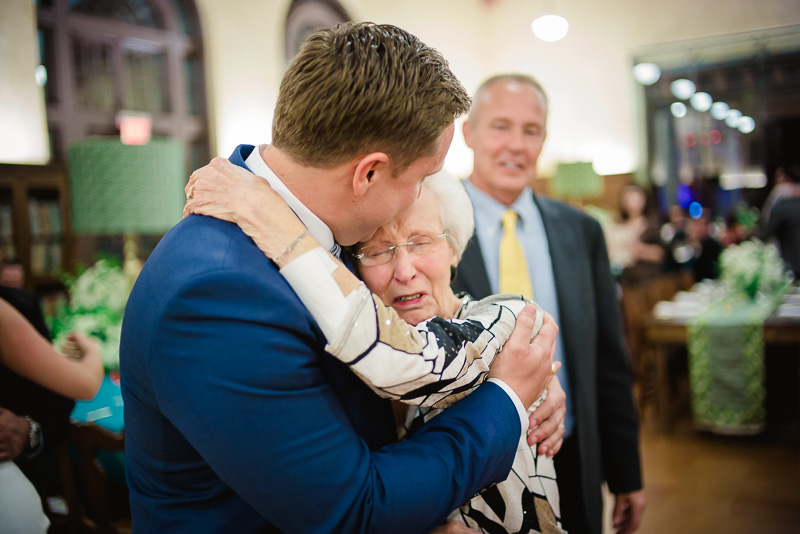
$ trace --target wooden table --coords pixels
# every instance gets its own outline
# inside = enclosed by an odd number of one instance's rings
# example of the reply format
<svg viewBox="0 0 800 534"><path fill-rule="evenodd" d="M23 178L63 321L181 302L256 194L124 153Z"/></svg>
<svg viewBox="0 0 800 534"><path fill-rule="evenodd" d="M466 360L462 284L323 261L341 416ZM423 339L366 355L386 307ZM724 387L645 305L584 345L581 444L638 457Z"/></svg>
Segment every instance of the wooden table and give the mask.
<svg viewBox="0 0 800 534"><path fill-rule="evenodd" d="M687 347L689 318L680 318L660 319L652 318L647 321L644 328L645 350L650 352L655 361L656 379L656 410L659 429L664 433L668 433L672 431L673 407L670 401L670 389L667 356L667 348L671 346ZM800 357L800 317L778 317L773 314L764 322L764 342L766 346L773 345L794 345L798 346L797 356ZM800 394L798 400L798 410L800 410Z"/></svg>

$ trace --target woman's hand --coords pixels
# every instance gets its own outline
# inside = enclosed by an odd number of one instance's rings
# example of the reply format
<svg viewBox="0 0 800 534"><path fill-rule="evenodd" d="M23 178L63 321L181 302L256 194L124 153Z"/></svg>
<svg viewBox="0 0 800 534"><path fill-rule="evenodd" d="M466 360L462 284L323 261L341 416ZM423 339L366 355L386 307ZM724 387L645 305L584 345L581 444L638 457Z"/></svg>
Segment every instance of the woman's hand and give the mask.
<svg viewBox="0 0 800 534"><path fill-rule="evenodd" d="M238 217L254 207L259 199L266 197L272 190L267 181L257 176L243 168L232 164L227 159L216 157L207 165L193 172L185 188L187 200L183 213L184 218L193 213L206 215L234 223L238 223Z"/></svg>
<svg viewBox="0 0 800 534"><path fill-rule="evenodd" d="M73 359L74 363L83 369L84 378L80 394L75 398L89 400L94 397L101 386L104 374L104 369L102 360L97 345L88 337L78 332L71 332L68 337L68 341L61 348L61 352Z"/></svg>
<svg viewBox="0 0 800 534"><path fill-rule="evenodd" d="M187 200L184 210L184 217L193 213L205 215L235 223L249 236L270 259L277 257L307 229L283 199L270 186L267 180L253 174L241 167L234 165L225 159L216 157L209 164L193 172L185 189Z"/></svg>

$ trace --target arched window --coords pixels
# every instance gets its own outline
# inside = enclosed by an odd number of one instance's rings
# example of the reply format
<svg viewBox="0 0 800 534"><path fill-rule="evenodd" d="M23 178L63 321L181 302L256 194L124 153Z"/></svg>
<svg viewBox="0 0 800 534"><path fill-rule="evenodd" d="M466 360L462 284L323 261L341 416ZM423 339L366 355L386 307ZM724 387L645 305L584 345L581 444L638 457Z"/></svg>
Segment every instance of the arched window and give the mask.
<svg viewBox="0 0 800 534"><path fill-rule="evenodd" d="M285 57L287 65L297 52L300 46L312 33L321 28L333 26L339 23L351 20L343 6L337 0L292 0L287 15L285 27Z"/></svg>
<svg viewBox="0 0 800 534"><path fill-rule="evenodd" d="M41 60L47 71L45 90L51 149L55 161L63 160L68 144L90 135L114 135L118 133L116 118L119 111L145 112L152 117L153 135L181 139L187 147L187 169L194 169L208 161L209 149L201 34L196 8L191 0L37 0L37 7Z"/></svg>

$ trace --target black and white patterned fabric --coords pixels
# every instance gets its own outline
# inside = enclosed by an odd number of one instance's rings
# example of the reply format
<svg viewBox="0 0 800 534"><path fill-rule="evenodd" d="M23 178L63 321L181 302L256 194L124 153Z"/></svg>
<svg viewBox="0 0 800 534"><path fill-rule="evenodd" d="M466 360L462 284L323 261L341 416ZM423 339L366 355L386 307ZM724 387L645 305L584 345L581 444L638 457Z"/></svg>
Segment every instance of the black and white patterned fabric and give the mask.
<svg viewBox="0 0 800 534"><path fill-rule="evenodd" d="M503 482L485 489L450 515L449 520L462 522L474 530L487 534L520 533L564 534L560 516L560 503L553 458L545 456L539 456L535 447L529 447L524 436L520 441L509 477ZM514 319L521 308L519 296L496 295L479 302L466 296L453 321L468 320L474 312L478 317L484 317L483 307L508 306L514 311ZM410 411L400 435L409 435L442 410L423 405ZM481 323L488 331L506 331L494 323L487 324ZM538 407L544 399L540 398L532 408Z"/></svg>
<svg viewBox="0 0 800 534"><path fill-rule="evenodd" d="M323 254L306 253L280 270L318 323L328 341L326 350L345 364L379 395L414 407L398 430L401 439L440 412L472 392L487 379L491 364L513 331L518 313L529 303L537 307L533 336L539 333L544 314L538 306L520 295L500 294L476 301L466 296L453 319L433 318L414 326L408 324L362 284L347 295L343 295L331 276L337 266ZM485 533L564 533L560 521L559 500L552 457L537 457L535 448L528 447L526 437L522 435L508 480L483 491L453 513L450 518Z"/></svg>
<svg viewBox="0 0 800 534"><path fill-rule="evenodd" d="M517 315L529 301L518 295L501 294L477 301L465 296L456 315L451 321L436 317L412 327L403 321L393 311L374 296L377 329L369 349L356 355L349 347L365 345L363 337L351 345L344 337L337 343L342 359L379 395L419 407L409 411L405 424L399 430L401 438L411 434L426 421L468 394L485 381L492 363L514 328ZM450 520L463 522L471 528L487 534L504 533L565 533L561 526L559 496L553 459L546 456L540 457L523 435L520 441L510 475L506 481L486 489L451 514ZM351 326L350 335L356 338L370 329ZM538 313L533 335L541 328L543 313ZM532 410L542 402L542 398L533 405Z"/></svg>

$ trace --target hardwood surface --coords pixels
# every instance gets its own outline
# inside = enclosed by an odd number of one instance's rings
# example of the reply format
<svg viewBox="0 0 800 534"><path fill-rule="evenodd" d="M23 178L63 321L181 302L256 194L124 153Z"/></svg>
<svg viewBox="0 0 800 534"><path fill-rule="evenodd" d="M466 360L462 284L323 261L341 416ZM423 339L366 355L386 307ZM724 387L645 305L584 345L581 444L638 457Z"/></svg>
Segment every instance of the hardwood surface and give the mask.
<svg viewBox="0 0 800 534"><path fill-rule="evenodd" d="M646 490L649 505L639 532L643 534L762 534L800 533L800 432L796 425L785 425L781 430L757 437L746 438L724 437L698 432L692 426L687 413L676 421L674 433L666 436L657 432L652 423L645 423L642 432L642 458Z"/></svg>

